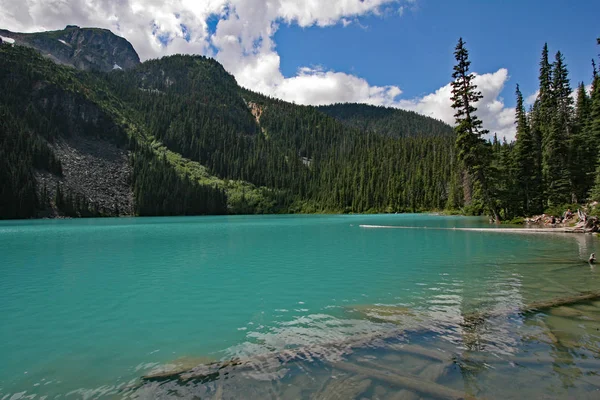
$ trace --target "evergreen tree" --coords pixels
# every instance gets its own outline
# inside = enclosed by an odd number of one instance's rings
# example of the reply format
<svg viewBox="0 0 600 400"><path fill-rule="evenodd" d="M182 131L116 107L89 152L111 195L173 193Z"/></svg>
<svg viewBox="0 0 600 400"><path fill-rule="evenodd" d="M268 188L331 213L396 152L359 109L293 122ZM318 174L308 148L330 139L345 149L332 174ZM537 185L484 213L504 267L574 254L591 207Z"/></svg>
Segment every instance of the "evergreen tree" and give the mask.
<svg viewBox="0 0 600 400"><path fill-rule="evenodd" d="M598 166L595 175L595 180L594 185L591 190L589 195L589 199L593 201L597 201L600 202L600 160L598 160Z"/></svg>
<svg viewBox="0 0 600 400"><path fill-rule="evenodd" d="M592 60L593 70L593 79L591 93L591 102L588 120L585 130L586 132L585 137L594 144L593 148L594 148L596 155L596 164L595 181L589 196L591 200L600 201L600 76L597 72L594 60ZM598 45L600 45L600 37L597 40Z"/></svg>
<svg viewBox="0 0 600 400"><path fill-rule="evenodd" d="M549 54L547 42L543 48L539 66L539 79L538 77L539 88L538 95L531 111L530 123L533 141L534 141L534 155L536 166L536 170L542 171L542 175L549 162L547 158L543 156L543 149L549 136L550 124L549 122L551 118L553 109L552 76L552 66L549 61ZM543 200L544 208L547 204L545 186L546 180L543 179L541 194Z"/></svg>
<svg viewBox="0 0 600 400"><path fill-rule="evenodd" d="M545 181L546 193L549 207L567 203L574 200L571 195L571 187L569 174L568 149L568 144L571 134L571 125L572 105L571 90L566 66L562 55L559 51L553 64L552 77L552 96L550 122L550 126L543 139L543 173Z"/></svg>
<svg viewBox="0 0 600 400"><path fill-rule="evenodd" d="M452 87L452 106L455 110L456 131L456 146L459 159L464 166L467 174L474 184L478 185L485 204L497 221L499 216L489 190L486 178L486 170L489 165L489 149L482 136L488 133L482 126L482 121L474 114L477 110L475 104L483 97L472 80L476 77L469 70L471 63L468 58L468 51L462 38L460 38L454 52L457 63L454 67Z"/></svg>
<svg viewBox="0 0 600 400"><path fill-rule="evenodd" d="M518 84L516 90L516 95L517 99L515 120L516 128L516 142L514 150L516 190L518 194L521 212L528 215L541 211L541 172L536 161L536 155L538 151L533 133L530 128L526 113L522 94Z"/></svg>
<svg viewBox="0 0 600 400"><path fill-rule="evenodd" d="M600 76L594 70L594 75L592 84L587 124L584 128L585 133L584 135L587 140L592 143L592 150L595 154L600 156Z"/></svg>
<svg viewBox="0 0 600 400"><path fill-rule="evenodd" d="M576 111L573 123L573 132L570 144L570 175L573 194L576 201L584 200L593 182L589 177L593 176L596 157L596 146L593 139L588 136L587 126L589 122L591 103L590 99L586 92L585 86L583 82L578 86L576 104Z"/></svg>

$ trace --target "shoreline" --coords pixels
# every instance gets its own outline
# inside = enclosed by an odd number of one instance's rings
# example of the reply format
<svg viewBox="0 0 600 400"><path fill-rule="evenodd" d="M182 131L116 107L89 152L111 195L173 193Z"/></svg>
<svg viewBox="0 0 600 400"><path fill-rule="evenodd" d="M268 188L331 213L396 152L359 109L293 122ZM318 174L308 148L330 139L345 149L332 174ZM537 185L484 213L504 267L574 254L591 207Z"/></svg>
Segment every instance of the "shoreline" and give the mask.
<svg viewBox="0 0 600 400"><path fill-rule="evenodd" d="M585 232L579 229L564 227L551 227L543 228L537 227L531 228L527 227L517 228L480 228L456 227L452 228L438 227L424 227L402 226L380 225L369 225L366 224L358 226L361 228L366 229L418 229L441 230L463 231L482 232L513 233L551 233L555 234L576 233L590 234L597 236L599 232Z"/></svg>

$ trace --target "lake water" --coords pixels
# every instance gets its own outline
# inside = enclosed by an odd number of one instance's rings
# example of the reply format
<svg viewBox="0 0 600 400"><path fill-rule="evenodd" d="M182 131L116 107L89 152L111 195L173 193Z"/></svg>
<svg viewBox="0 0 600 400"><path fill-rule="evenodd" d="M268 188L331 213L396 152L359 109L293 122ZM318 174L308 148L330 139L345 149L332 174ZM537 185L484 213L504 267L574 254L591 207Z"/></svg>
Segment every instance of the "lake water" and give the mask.
<svg viewBox="0 0 600 400"><path fill-rule="evenodd" d="M591 252L600 253L600 239L588 235L475 232L434 228L489 227L485 219L423 215L255 216L8 221L0 222L0 399L35 398L170 398L365 398L390 399L475 397L480 398L600 398L600 302L592 301L531 311L527 306L588 291L600 291L600 266L594 268L585 262ZM368 229L359 225L405 226L416 229ZM183 374L157 377L157 373L182 370ZM234 359L236 363L209 364Z"/></svg>

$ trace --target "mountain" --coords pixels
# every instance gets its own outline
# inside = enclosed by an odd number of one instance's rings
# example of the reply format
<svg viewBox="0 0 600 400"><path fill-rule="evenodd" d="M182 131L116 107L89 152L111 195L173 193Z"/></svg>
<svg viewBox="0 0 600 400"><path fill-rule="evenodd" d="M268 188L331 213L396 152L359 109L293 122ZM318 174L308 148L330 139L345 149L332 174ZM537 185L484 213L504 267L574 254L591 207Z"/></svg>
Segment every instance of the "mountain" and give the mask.
<svg viewBox="0 0 600 400"><path fill-rule="evenodd" d="M345 103L317 107L320 111L342 122L346 125L392 137L407 137L428 136L449 135L453 135L453 130L450 126L443 122L432 118L428 118L415 112L386 107L352 103Z"/></svg>
<svg viewBox="0 0 600 400"><path fill-rule="evenodd" d="M355 126L327 115L321 108L296 105L242 89L216 60L200 56L173 56L145 62L123 70L112 70L108 73L85 67L74 69L55 63L24 46L0 45L0 105L0 218L24 218L46 216L171 215L301 212L375 212L412 211L460 205L462 197L451 129L431 131L419 127L419 119L425 127L441 124L426 117L410 114L409 130L396 133L392 126L383 131ZM99 46L95 54L111 52ZM377 117L369 116L370 124L377 124ZM399 122L403 113L393 116Z"/></svg>
<svg viewBox="0 0 600 400"><path fill-rule="evenodd" d="M31 47L58 63L84 70L110 71L114 69L130 69L140 64L140 59L133 47L127 40L114 34L110 30L94 28L85 28L69 25L63 30L29 33L17 33L4 30L0 30L0 37L13 39L16 44Z"/></svg>

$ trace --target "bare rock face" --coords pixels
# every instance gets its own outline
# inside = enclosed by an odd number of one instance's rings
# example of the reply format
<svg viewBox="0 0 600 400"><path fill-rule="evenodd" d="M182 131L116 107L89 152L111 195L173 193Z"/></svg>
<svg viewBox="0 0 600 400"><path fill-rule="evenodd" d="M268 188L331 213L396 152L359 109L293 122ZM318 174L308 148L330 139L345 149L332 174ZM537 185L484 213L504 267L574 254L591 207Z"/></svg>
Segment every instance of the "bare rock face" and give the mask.
<svg viewBox="0 0 600 400"><path fill-rule="evenodd" d="M134 211L133 206L134 202L131 184L132 167L129 161L129 152L104 139L89 138L84 136L75 136L67 138L62 138L54 143L52 147L61 162L64 172L61 178L48 173L36 172L36 178L39 187L46 186L52 199L54 197L56 184L60 183L63 191L67 190L82 196L92 205L98 208L103 214L108 216L133 215Z"/></svg>
<svg viewBox="0 0 600 400"><path fill-rule="evenodd" d="M78 69L85 70L111 71L115 69L127 69L132 68L140 64L140 59L133 47L127 40L114 34L110 30L95 28L85 28L69 25L63 30L32 33L17 33L4 30L0 30L0 36L13 39L16 44L31 47L37 50L43 55L60 64L72 66Z"/></svg>
<svg viewBox="0 0 600 400"><path fill-rule="evenodd" d="M61 128L61 135L50 144L55 154L61 162L63 175L59 177L48 173L36 173L37 184L39 188L46 187L52 199L55 194L55 188L59 183L63 191L82 196L91 205L107 216L130 215L134 214L134 201L132 187L132 169L129 152L126 145L128 141L127 136L120 126L116 125L111 117L95 104L74 93L56 91L54 88L41 83L31 91L32 102L47 114L55 113L57 117L54 123ZM57 215L40 215L49 217Z"/></svg>

